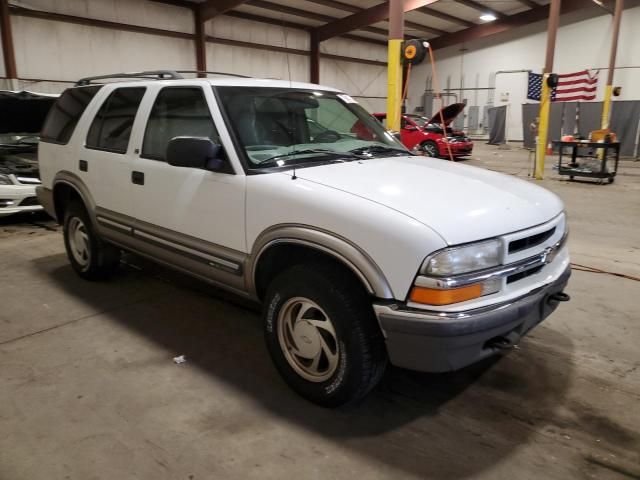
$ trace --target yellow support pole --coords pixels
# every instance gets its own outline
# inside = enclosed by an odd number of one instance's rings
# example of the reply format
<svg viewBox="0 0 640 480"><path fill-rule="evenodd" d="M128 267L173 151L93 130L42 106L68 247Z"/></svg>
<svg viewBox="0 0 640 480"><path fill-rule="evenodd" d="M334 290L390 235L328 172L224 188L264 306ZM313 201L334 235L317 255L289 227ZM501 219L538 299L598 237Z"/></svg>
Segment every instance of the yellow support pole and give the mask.
<svg viewBox="0 0 640 480"><path fill-rule="evenodd" d="M603 105L602 117L601 122L601 129L605 129L609 127L609 119L611 102L612 92L612 85L606 85L604 94Z"/></svg>
<svg viewBox="0 0 640 480"><path fill-rule="evenodd" d="M551 99L551 90L547 84L547 79L549 74L544 73L542 80L542 89L541 93L539 117L538 136L538 142L536 146L535 178L539 181L543 179L545 161L547 145L549 119Z"/></svg>
<svg viewBox="0 0 640 480"><path fill-rule="evenodd" d="M553 65L555 46L560 14L561 0L551 0L549 11L549 15L547 33L547 45L545 59L545 66L543 71L538 130L538 144L536 145L535 168L535 177L538 181L543 179L544 167L548 137L549 115L550 111L551 91L547 84L548 78L553 69Z"/></svg>
<svg viewBox="0 0 640 480"><path fill-rule="evenodd" d="M401 50L402 40L398 39L388 39L388 79L387 102L387 129L397 132L400 131L401 121L402 85L402 75Z"/></svg>

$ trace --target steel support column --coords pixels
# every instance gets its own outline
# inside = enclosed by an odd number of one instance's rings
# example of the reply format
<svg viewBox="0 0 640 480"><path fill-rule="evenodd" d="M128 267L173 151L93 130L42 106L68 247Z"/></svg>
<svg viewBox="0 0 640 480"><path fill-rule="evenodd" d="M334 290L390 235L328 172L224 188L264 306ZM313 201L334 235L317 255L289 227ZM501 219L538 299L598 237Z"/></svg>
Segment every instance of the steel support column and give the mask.
<svg viewBox="0 0 640 480"><path fill-rule="evenodd" d="M551 96L551 90L546 83L549 75L553 69L554 56L557 32L559 23L561 0L551 0L548 23L547 40L547 45L544 70L543 69L542 87L540 103L538 135L538 141L536 147L535 179L541 180L543 176L547 144Z"/></svg>
<svg viewBox="0 0 640 480"><path fill-rule="evenodd" d="M203 12L202 8L196 8L194 11L195 33L195 39L194 37L195 44L196 66L196 70L203 72L207 71L206 52L206 38L204 20ZM198 77L206 77L206 74L198 74Z"/></svg>
<svg viewBox="0 0 640 480"><path fill-rule="evenodd" d="M404 4L403 0L389 0L389 28L388 51L388 67L387 111L386 113L387 125L387 129L395 131L400 131L401 117L402 78L401 47L404 36Z"/></svg>
<svg viewBox="0 0 640 480"><path fill-rule="evenodd" d="M9 79L18 79L17 71L14 48L13 39L9 9L8 0L0 0L0 31L5 70L5 76Z"/></svg>
<svg viewBox="0 0 640 480"><path fill-rule="evenodd" d="M624 0L616 0L613 22L613 29L609 65L607 80L605 89L601 123L601 128L605 129L609 127L609 123L614 71L615 67L619 34L621 18L624 5Z"/></svg>
<svg viewBox="0 0 640 480"><path fill-rule="evenodd" d="M310 31L310 82L316 84L320 83L320 43L318 33L316 29Z"/></svg>

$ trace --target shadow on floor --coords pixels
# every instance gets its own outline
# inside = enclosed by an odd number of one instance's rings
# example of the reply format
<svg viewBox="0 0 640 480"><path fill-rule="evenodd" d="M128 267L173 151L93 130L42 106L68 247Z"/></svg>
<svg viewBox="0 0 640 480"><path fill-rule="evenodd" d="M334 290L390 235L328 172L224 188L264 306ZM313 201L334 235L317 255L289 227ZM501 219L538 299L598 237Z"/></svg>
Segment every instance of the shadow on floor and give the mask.
<svg viewBox="0 0 640 480"><path fill-rule="evenodd" d="M558 407L564 403L573 367L571 359L573 346L569 338L543 327L536 329L537 341L544 342L545 349L530 348L526 341L522 348L503 358L492 359L451 374L424 374L391 368L377 389L358 405L332 410L320 408L305 401L289 390L272 366L263 342L261 320L255 306L193 280L130 256L118 275L111 282L95 283L83 281L73 273L63 254L39 259L34 263L66 294L91 304L93 298L104 297L105 291L140 287L140 279L149 293L158 290L164 293L140 302L109 311L108 318L154 342L171 353L186 355L190 364L227 383L243 394L250 397L284 421L324 437L358 455L423 478L471 478L509 457L538 430L553 422ZM158 289L158 280L171 283Z"/></svg>

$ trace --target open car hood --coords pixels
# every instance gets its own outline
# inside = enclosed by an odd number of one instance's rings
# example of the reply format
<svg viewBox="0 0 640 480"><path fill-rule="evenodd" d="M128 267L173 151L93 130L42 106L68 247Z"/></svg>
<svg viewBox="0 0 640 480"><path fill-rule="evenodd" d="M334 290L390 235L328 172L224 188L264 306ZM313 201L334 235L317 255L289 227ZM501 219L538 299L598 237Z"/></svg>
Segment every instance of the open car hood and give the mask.
<svg viewBox="0 0 640 480"><path fill-rule="evenodd" d="M41 130L49 110L57 99L58 95L46 94L41 94L24 91L4 91L0 90L0 122L0 135L13 134L39 134Z"/></svg>
<svg viewBox="0 0 640 480"><path fill-rule="evenodd" d="M440 125L442 122L442 118L444 118L445 127L447 126L463 111L465 107L465 103L455 103L444 107L428 120L428 124L436 124Z"/></svg>

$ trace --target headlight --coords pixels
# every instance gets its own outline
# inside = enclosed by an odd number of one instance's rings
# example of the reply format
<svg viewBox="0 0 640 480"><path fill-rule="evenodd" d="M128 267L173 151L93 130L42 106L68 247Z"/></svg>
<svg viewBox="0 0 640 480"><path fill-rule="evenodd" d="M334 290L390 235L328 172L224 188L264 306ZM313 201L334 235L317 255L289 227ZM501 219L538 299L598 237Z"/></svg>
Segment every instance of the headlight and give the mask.
<svg viewBox="0 0 640 480"><path fill-rule="evenodd" d="M500 264L501 250L501 243L497 239L464 246L445 249L428 258L423 267L423 273L427 275L438 276L450 276L484 269L496 266Z"/></svg>
<svg viewBox="0 0 640 480"><path fill-rule="evenodd" d="M502 287L502 278L494 278L460 286L448 286L445 277L450 277L486 269L500 265L501 261L501 242L496 239L463 246L448 248L440 251L427 258L420 271L421 275L417 279L409 295L409 300L413 302L432 305L446 305L465 301L498 292Z"/></svg>
<svg viewBox="0 0 640 480"><path fill-rule="evenodd" d="M0 174L0 185L13 185L13 183L8 175Z"/></svg>

